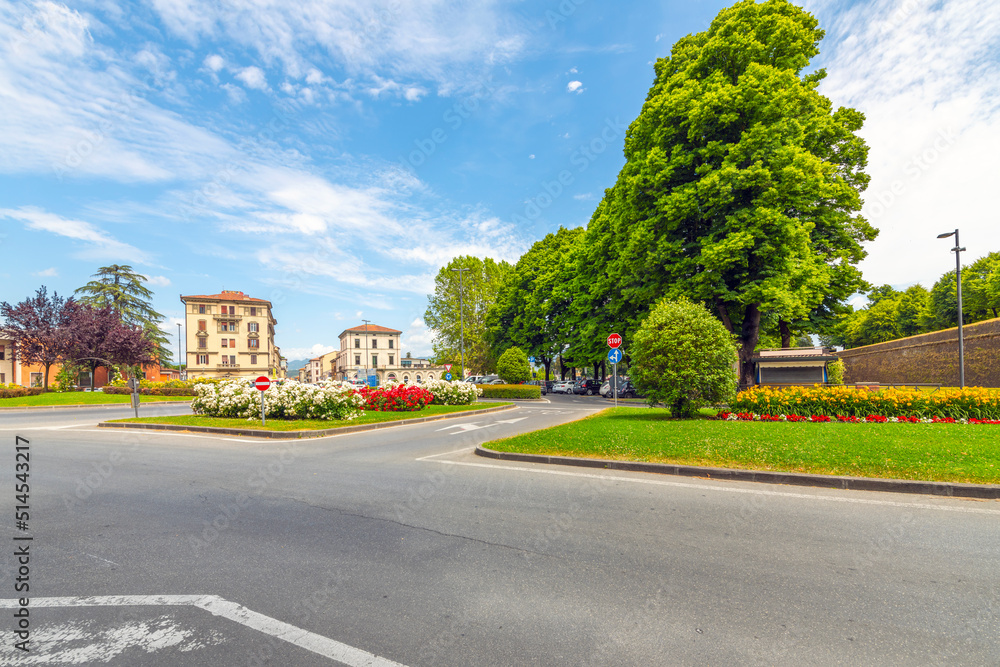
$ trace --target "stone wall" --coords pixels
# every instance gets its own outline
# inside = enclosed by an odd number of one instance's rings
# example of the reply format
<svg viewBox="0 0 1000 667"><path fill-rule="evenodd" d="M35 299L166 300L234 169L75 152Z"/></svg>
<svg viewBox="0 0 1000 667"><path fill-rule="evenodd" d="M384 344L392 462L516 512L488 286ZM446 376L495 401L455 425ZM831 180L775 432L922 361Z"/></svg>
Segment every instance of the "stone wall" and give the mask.
<svg viewBox="0 0 1000 667"><path fill-rule="evenodd" d="M878 382L884 384L924 383L937 383L947 386L959 386L958 329L954 328L883 343L845 350L835 353L845 362L845 383ZM1000 318L964 326L965 368L966 386L1000 387Z"/></svg>

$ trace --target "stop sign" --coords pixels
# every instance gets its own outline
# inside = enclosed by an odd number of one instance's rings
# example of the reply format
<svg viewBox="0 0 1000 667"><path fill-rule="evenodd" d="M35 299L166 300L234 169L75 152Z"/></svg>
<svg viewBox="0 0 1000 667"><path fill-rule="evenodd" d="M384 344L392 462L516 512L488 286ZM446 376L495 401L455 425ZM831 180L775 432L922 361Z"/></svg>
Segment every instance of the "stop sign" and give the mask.
<svg viewBox="0 0 1000 667"><path fill-rule="evenodd" d="M622 338L618 333L613 333L608 336L607 343L610 348L617 348L621 346L622 342Z"/></svg>
<svg viewBox="0 0 1000 667"><path fill-rule="evenodd" d="M271 382L269 378L265 376L259 376L254 383L257 390L263 391L267 390L271 386Z"/></svg>

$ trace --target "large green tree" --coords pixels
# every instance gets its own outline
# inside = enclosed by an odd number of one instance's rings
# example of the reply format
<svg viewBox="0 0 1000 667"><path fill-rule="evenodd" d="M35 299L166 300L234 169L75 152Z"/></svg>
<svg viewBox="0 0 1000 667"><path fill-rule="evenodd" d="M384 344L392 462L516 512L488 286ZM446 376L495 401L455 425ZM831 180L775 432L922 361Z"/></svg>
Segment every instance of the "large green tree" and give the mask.
<svg viewBox="0 0 1000 667"><path fill-rule="evenodd" d="M570 346L573 329L568 319L577 293L573 288L574 258L584 234L584 228L566 229L561 227L557 232L549 234L534 244L519 260L502 288L488 317L488 339L494 356L498 357L511 346L518 346L545 367L545 379L549 380L552 362Z"/></svg>
<svg viewBox="0 0 1000 667"><path fill-rule="evenodd" d="M434 293L428 296L429 303L424 316L425 324L435 332L433 348L437 362L459 363L464 329L464 364L475 374L483 374L495 369L496 360L487 338L487 316L504 284L513 273L513 266L505 261L498 262L490 258L482 259L471 256L459 256L441 268L436 277ZM461 272L452 269L468 269Z"/></svg>
<svg viewBox="0 0 1000 667"><path fill-rule="evenodd" d="M864 285L853 266L865 256L861 243L874 239L878 232L860 215L861 193L867 185L867 146L857 134L864 116L850 108L835 109L816 89L826 72L804 73L824 34L812 15L786 0L744 1L720 12L707 31L682 38L655 66L656 78L638 118L630 125L625 142L626 164L588 225L590 308L606 307L605 312L625 323L625 331L635 331L649 307L661 297L687 297L706 303L739 340L743 385L751 383L753 354L764 313L775 313L785 322L803 322L832 295L842 298Z"/></svg>
<svg viewBox="0 0 1000 667"><path fill-rule="evenodd" d="M168 346L168 338L158 325L164 316L153 309L151 302L154 293L142 283L149 281L147 277L138 273L129 265L112 265L104 267L100 267L90 282L74 291L79 296L78 301L98 309L109 307L117 314L123 324L142 327L146 336L156 347L155 355L162 363L170 361L172 356Z"/></svg>

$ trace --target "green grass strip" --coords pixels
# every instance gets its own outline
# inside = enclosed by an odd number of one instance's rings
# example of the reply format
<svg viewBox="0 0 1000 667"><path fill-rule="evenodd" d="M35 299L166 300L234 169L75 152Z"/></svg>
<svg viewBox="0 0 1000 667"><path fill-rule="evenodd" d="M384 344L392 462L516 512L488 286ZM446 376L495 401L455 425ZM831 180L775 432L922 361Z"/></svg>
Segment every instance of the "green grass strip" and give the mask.
<svg viewBox="0 0 1000 667"><path fill-rule="evenodd" d="M75 405L114 404L129 404L131 399L130 395L106 394L99 392L51 392L32 396L27 396L16 398L6 398L0 399L0 407L45 406ZM167 396L143 395L139 403L167 401L191 401L193 396Z"/></svg>
<svg viewBox="0 0 1000 667"><path fill-rule="evenodd" d="M195 415L177 416L146 417L110 420L116 422L126 422L226 428L252 429L274 431L324 430L345 427L457 413L510 404L512 403L477 403L466 405L453 405L449 406L435 405L428 406L421 410L410 412L368 412L355 419L346 421L306 419L300 420L281 420L274 418L268 418L266 426L262 427L260 419L222 418Z"/></svg>
<svg viewBox="0 0 1000 667"><path fill-rule="evenodd" d="M734 422L710 419L673 420L666 409L613 407L583 420L488 443L486 448L508 452L758 470L947 482L1000 484L1000 426L949 424L838 424Z"/></svg>

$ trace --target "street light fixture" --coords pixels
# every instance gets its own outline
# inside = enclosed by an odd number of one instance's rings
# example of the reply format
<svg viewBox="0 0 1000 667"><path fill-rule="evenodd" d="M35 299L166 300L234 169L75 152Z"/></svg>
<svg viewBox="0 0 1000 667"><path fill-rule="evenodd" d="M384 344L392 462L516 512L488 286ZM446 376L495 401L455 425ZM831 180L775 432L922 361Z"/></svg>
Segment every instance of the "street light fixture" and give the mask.
<svg viewBox="0 0 1000 667"><path fill-rule="evenodd" d="M179 322L177 323L178 331L178 361L179 379L184 371L182 342L181 333L181 323Z"/></svg>
<svg viewBox="0 0 1000 667"><path fill-rule="evenodd" d="M368 384L367 362L370 357L368 334L368 325L371 320L363 319L365 326L365 362L364 366L365 372L365 383Z"/></svg>
<svg viewBox="0 0 1000 667"><path fill-rule="evenodd" d="M958 323L959 370L960 387L965 388L964 357L963 314L961 279L961 268L960 253L966 249L960 246L959 237L959 229L954 230L956 231L937 235L937 238L941 239L955 236L955 247L950 250L956 254L957 309Z"/></svg>
<svg viewBox="0 0 1000 667"><path fill-rule="evenodd" d="M451 271L458 272L460 281L460 327L461 345L460 349L461 359L461 380L465 379L464 370L465 372L464 359L464 312L463 298L464 288L462 276L464 272L471 270L467 267L463 268L452 268Z"/></svg>

